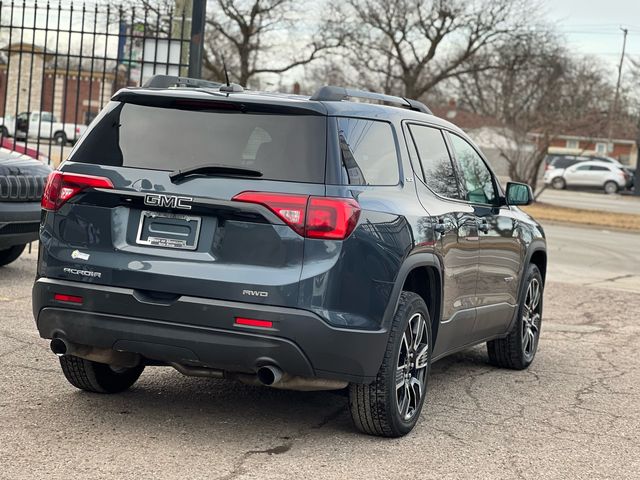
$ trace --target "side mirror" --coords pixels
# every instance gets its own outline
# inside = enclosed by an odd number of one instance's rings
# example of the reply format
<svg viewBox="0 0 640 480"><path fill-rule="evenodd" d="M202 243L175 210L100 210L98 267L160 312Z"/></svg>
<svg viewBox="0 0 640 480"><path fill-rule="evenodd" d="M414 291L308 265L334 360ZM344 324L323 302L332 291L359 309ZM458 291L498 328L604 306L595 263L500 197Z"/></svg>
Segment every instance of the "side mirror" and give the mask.
<svg viewBox="0 0 640 480"><path fill-rule="evenodd" d="M516 206L528 205L532 203L534 198L532 190L530 186L526 184L522 183L512 182L508 182L506 189L506 204Z"/></svg>

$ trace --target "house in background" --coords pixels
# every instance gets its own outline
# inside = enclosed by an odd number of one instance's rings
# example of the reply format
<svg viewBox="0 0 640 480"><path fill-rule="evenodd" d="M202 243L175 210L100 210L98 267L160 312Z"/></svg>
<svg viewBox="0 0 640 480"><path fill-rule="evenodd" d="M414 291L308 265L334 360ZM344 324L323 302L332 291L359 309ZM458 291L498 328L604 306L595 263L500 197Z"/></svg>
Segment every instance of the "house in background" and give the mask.
<svg viewBox="0 0 640 480"><path fill-rule="evenodd" d="M625 165L636 166L638 162L638 150L636 139L638 134L636 122L630 118L622 117L616 118L611 127L611 141L607 138L609 129L607 122L602 120L602 115L598 119L594 118L590 121L581 121L579 125L568 125L554 136L549 149L549 153L565 153L583 155L596 155L613 157Z"/></svg>
<svg viewBox="0 0 640 480"><path fill-rule="evenodd" d="M570 154L610 156L627 165L636 166L638 162L638 149L636 144L637 126L632 119L622 117L613 122L610 148L608 148L608 124L604 115L594 115L593 118L585 118L575 125L568 125L553 135L549 153L566 153ZM496 118L478 114L458 106L454 100L450 100L447 105L433 106L431 109L435 115L453 123L466 132L482 150L497 175L503 177L508 177L508 165L500 152L505 151L518 151L525 152L529 149L533 149L539 133L531 132L528 136L531 143L523 146L515 145L513 132Z"/></svg>

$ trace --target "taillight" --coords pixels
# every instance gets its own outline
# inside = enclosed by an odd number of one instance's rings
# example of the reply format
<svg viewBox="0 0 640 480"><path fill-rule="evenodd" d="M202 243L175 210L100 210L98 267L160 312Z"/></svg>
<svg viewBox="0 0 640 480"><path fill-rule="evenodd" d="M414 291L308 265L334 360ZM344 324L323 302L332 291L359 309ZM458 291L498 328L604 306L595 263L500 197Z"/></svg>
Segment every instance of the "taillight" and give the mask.
<svg viewBox="0 0 640 480"><path fill-rule="evenodd" d="M352 199L324 197L310 197L308 204L306 226L306 236L312 238L337 239L343 239L349 236L356 226L360 213L360 208L357 202Z"/></svg>
<svg viewBox="0 0 640 480"><path fill-rule="evenodd" d="M233 201L261 204L268 208L299 234L310 238L339 240L347 238L352 232L357 224L360 213L360 207L354 199L287 194L260 192L242 192L234 197Z"/></svg>
<svg viewBox="0 0 640 480"><path fill-rule="evenodd" d="M59 209L63 204L83 190L90 188L104 188L113 189L113 184L109 178L70 173L65 173L58 171L54 171L49 176L46 184L41 202L42 208L46 210L55 211Z"/></svg>
<svg viewBox="0 0 640 480"><path fill-rule="evenodd" d="M301 235L304 235L306 206L308 200L308 196L260 192L243 192L233 197L233 200L249 203L254 203L263 205L267 207L290 226L294 230Z"/></svg>

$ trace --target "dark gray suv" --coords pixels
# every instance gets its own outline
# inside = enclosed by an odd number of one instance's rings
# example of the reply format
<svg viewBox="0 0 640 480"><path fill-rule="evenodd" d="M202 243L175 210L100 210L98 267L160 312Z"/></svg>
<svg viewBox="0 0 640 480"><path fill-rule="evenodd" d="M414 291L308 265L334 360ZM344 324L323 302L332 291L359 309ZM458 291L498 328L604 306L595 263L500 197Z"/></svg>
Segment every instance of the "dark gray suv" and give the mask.
<svg viewBox="0 0 640 480"><path fill-rule="evenodd" d="M546 259L544 233L537 223L516 207L532 201L529 186L511 183L504 193L478 149L459 128L430 114L426 106L413 100L326 86L310 97L244 91L238 86L217 85L159 76L146 87L120 90L96 119L60 168L51 176L44 193L38 271L33 291L33 310L41 337L49 339L69 382L82 390L105 393L124 391L136 381L146 365L168 365L187 375L233 379L251 384L302 390L348 389L350 408L356 426L366 434L402 436L416 425L425 397L431 362L480 342L487 342L490 362L505 368L524 369L534 360L540 332ZM347 101L350 97L384 102L389 105Z"/></svg>

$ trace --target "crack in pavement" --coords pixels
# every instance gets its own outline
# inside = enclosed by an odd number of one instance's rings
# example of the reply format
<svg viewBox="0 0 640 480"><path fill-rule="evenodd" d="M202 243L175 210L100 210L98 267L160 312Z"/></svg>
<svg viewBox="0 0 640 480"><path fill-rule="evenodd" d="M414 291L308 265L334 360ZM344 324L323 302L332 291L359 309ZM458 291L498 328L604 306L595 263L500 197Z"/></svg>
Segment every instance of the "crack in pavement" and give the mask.
<svg viewBox="0 0 640 480"><path fill-rule="evenodd" d="M624 275L620 275L613 277L603 279L599 280L593 282L583 283L584 286L592 286L596 285L600 283L610 283L618 281L623 279L636 277L638 275L632 274L626 274Z"/></svg>
<svg viewBox="0 0 640 480"><path fill-rule="evenodd" d="M231 472L218 478L217 480L232 480L244 475L247 471L245 464L252 457L258 455L274 455L283 454L287 452L299 441L303 439L310 434L312 430L320 429L337 418L346 411L346 406L341 406L340 408L322 418L320 422L302 429L296 434L288 438L287 442L265 450L251 450L244 452L236 462Z"/></svg>

